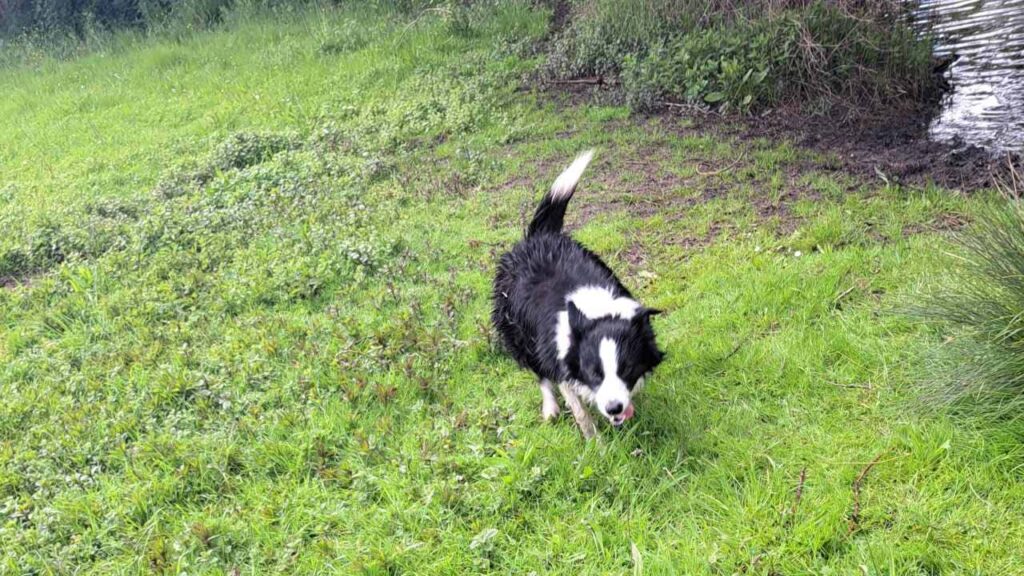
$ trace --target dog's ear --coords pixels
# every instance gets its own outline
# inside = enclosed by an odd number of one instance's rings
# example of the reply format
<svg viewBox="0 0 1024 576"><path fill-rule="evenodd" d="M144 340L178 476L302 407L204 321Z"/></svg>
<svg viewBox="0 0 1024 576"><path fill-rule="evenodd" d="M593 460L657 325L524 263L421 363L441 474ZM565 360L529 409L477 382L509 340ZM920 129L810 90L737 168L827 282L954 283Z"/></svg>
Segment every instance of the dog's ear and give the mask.
<svg viewBox="0 0 1024 576"><path fill-rule="evenodd" d="M664 361L667 357L667 353L659 348L655 347L654 349L656 362L655 361L655 366L660 365L660 363Z"/></svg>
<svg viewBox="0 0 1024 576"><path fill-rule="evenodd" d="M652 316L663 314L663 311L659 309L641 307L633 317L634 322L642 324L648 322Z"/></svg>
<svg viewBox="0 0 1024 576"><path fill-rule="evenodd" d="M567 302L567 309L570 327L574 332L578 333L583 331L590 327L593 322L590 318L586 317L572 301Z"/></svg>

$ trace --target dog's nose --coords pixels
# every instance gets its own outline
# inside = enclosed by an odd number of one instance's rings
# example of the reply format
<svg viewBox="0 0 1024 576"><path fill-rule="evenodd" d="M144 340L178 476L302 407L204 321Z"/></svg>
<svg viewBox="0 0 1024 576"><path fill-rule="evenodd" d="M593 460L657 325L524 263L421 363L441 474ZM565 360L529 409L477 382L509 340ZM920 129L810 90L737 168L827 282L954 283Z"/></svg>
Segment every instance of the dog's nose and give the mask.
<svg viewBox="0 0 1024 576"><path fill-rule="evenodd" d="M624 404L618 401L613 401L606 405L606 411L608 415L613 416L620 414L624 410Z"/></svg>

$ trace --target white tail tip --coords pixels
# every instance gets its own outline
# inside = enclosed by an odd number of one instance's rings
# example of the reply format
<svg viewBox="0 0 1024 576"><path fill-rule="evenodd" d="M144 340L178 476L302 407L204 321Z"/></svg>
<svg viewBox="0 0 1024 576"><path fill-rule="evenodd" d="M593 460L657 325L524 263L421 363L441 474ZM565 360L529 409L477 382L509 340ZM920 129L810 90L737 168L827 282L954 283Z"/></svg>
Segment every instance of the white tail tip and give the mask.
<svg viewBox="0 0 1024 576"><path fill-rule="evenodd" d="M593 148L580 154L557 178L553 184L550 193L553 200L561 200L571 196L577 185L583 173L593 157L594 151Z"/></svg>

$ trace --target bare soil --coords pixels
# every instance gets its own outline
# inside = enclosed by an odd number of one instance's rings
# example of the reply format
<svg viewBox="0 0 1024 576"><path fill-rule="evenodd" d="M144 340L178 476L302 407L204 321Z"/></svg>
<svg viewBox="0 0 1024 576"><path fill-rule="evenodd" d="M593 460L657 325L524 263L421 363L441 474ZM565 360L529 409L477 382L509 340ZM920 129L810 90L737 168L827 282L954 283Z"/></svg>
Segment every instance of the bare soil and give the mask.
<svg viewBox="0 0 1024 576"><path fill-rule="evenodd" d="M830 155L837 160L841 169L850 174L871 179L885 178L894 183L913 186L931 183L953 190L966 193L993 187L1004 174L1007 167L1007 159L990 156L986 150L973 146L956 146L930 141L927 137L928 116L923 114L869 117L856 122L842 121L829 117L815 117L789 110L781 110L760 118L735 118L725 126L734 126L741 138L765 138L790 141L801 147ZM705 117L704 122L715 122Z"/></svg>
<svg viewBox="0 0 1024 576"><path fill-rule="evenodd" d="M916 186L932 184L963 193L994 187L1007 177L1010 165L1021 166L1024 162L1021 156L993 156L980 147L933 142L926 137L932 111L853 113L839 109L829 116L809 115L795 108L774 110L761 116L725 116L689 107L673 106L653 118L686 118L697 131L735 137L742 141L764 138L775 141L789 141L800 148L825 154L833 160L832 168L869 180L885 179L894 184ZM542 93L559 106L572 107L595 103L620 104L622 95L613 83L603 82L599 84L578 84L550 83L541 87Z"/></svg>
<svg viewBox="0 0 1024 576"><path fill-rule="evenodd" d="M821 199L822 195L806 183L809 173L828 174L848 194L870 194L885 182L910 188L934 184L961 194L995 186L1006 166L1006 159L994 159L979 149L957 149L926 140L927 119L910 117L900 121L876 119L859 124L836 122L782 111L758 118L728 117L696 111L671 111L659 115L634 117L607 122L608 131L641 129L644 133L661 134L636 144L623 144L598 156L585 184L587 199L567 215L567 229L576 230L598 215L611 212L624 212L643 219L657 214L670 220L683 217L691 207L732 194L741 184L750 191L745 197L756 216L753 226L770 230L778 237L786 237L799 228L803 220L792 210L796 201ZM616 103L613 87L573 84L547 86L541 93L561 108L595 103ZM734 142L736 158L727 160L711 152L689 151L683 161L694 170L680 170L678 150L673 150L665 134L675 137L712 135L721 140ZM727 221L709 223L706 230L695 232L685 227L660 239L688 253L701 250L733 230ZM536 171L505 182L500 188L526 187L541 191L564 165L565 158L544 158L535 160ZM773 176L753 169L756 150L764 149L767 141L769 146L788 141L798 150L795 158L778 167ZM905 227L902 236L958 230L967 224L960 215L946 214L927 224ZM647 256L641 242L633 240L620 256L632 269L643 270ZM524 227L533 205L522 205L521 218ZM781 181L767 181L781 172ZM878 237L882 243L895 239Z"/></svg>

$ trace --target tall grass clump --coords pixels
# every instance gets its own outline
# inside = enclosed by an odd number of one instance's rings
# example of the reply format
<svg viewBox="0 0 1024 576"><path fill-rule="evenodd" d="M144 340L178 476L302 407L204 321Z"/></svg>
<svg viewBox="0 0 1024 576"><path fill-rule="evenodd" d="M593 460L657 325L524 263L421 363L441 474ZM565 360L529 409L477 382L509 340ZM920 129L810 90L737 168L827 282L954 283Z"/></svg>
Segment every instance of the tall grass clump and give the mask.
<svg viewBox="0 0 1024 576"><path fill-rule="evenodd" d="M744 112L796 102L809 112L830 112L836 107L859 109L884 106L914 108L931 100L937 92L938 83L932 72L930 42L917 36L901 18L903 6L890 0L880 0L856 4L803 0L787 1L759 0L701 3L684 0L630 0L623 2L592 0L578 5L571 25L556 39L548 71L558 77L603 75L620 76L627 101L635 110L650 110L667 103L697 104Z"/></svg>
<svg viewBox="0 0 1024 576"><path fill-rule="evenodd" d="M937 325L947 333L944 345L931 373L927 388L927 399L948 405L963 405L964 401L971 401L985 407L1020 407L1024 401L1024 204L1016 197L1006 201L987 205L980 210L972 227L956 237L954 249L950 252L948 271L924 297L922 304L911 309L913 314Z"/></svg>

